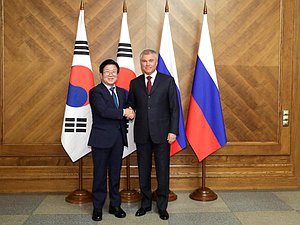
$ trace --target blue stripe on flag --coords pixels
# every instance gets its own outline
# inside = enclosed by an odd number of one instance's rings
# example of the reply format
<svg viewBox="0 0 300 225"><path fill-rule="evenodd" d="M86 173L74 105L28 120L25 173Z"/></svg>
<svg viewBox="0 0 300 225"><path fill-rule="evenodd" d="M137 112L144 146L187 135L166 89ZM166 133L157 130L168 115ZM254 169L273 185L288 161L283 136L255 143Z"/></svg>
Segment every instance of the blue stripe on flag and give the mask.
<svg viewBox="0 0 300 225"><path fill-rule="evenodd" d="M197 55L197 61L196 65L193 85L192 90L192 94L195 100L201 109L207 121L214 133L220 145L222 146L226 144L226 137L224 125L221 105L219 91L217 87L199 57Z"/></svg>
<svg viewBox="0 0 300 225"><path fill-rule="evenodd" d="M160 54L158 56L158 61L157 70L161 73L171 76L172 76L168 69L167 68Z"/></svg>

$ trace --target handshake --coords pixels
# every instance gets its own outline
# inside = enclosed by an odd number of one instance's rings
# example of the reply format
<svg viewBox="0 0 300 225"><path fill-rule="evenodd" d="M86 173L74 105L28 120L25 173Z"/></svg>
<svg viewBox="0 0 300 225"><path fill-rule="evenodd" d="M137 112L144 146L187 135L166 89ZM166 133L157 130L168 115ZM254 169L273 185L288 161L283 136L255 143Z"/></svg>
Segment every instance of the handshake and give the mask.
<svg viewBox="0 0 300 225"><path fill-rule="evenodd" d="M135 114L134 110L130 107L129 107L125 109L124 110L124 116L127 118L125 119L132 120L135 118Z"/></svg>

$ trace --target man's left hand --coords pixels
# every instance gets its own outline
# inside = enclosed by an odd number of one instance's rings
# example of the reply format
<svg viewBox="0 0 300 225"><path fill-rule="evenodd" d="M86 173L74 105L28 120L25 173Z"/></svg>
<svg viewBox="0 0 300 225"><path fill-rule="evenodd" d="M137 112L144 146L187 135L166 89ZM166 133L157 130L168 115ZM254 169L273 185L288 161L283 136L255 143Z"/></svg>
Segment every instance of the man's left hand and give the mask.
<svg viewBox="0 0 300 225"><path fill-rule="evenodd" d="M176 139L176 135L172 133L168 133L168 135L167 139L169 144L173 143Z"/></svg>

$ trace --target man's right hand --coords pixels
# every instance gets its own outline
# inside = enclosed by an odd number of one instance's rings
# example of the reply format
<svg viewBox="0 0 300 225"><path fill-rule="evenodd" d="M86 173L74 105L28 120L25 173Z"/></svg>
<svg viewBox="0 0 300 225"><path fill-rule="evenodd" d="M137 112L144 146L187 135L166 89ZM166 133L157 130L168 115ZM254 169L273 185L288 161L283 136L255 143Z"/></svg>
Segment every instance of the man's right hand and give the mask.
<svg viewBox="0 0 300 225"><path fill-rule="evenodd" d="M125 109L125 113L124 116L129 120L133 120L135 118L135 114L134 110L130 107Z"/></svg>

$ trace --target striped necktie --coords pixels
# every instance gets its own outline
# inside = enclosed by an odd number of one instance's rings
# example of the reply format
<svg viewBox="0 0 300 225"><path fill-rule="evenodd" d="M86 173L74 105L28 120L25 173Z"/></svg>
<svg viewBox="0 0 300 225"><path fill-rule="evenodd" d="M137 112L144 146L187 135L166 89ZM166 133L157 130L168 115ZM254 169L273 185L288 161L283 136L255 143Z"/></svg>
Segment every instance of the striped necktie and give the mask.
<svg viewBox="0 0 300 225"><path fill-rule="evenodd" d="M114 91L115 87L111 87L110 90L112 94L112 95L116 108L120 107L119 106L117 97Z"/></svg>

